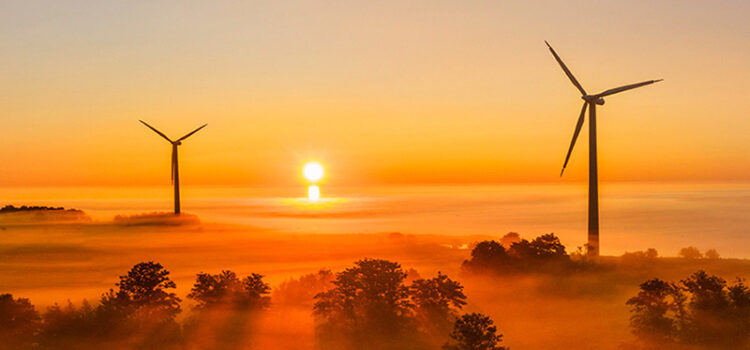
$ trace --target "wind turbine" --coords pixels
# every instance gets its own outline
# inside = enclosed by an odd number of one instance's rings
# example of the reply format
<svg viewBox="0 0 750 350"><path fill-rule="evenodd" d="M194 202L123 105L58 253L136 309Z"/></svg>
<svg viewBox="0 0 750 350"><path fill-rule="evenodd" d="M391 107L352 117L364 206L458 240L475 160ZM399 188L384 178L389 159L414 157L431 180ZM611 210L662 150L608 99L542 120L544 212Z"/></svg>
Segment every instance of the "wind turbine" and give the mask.
<svg viewBox="0 0 750 350"><path fill-rule="evenodd" d="M599 256L599 221L598 198L598 177L597 154L596 127L596 105L603 105L605 102L603 97L662 81L662 79L646 81L610 89L595 95L589 95L580 84L547 41L545 42L550 51L574 86L581 92L584 101L565 160L560 176L562 176L570 157L572 151L581 129L584 122L587 105L589 112L589 186L588 211L588 236L587 253L591 256Z"/></svg>
<svg viewBox="0 0 750 350"><path fill-rule="evenodd" d="M179 180L178 157L178 146L180 146L182 141L208 125L205 124L180 138L174 141L158 130L141 120L139 121L172 144L171 178L174 189L174 215L180 215L180 203Z"/></svg>

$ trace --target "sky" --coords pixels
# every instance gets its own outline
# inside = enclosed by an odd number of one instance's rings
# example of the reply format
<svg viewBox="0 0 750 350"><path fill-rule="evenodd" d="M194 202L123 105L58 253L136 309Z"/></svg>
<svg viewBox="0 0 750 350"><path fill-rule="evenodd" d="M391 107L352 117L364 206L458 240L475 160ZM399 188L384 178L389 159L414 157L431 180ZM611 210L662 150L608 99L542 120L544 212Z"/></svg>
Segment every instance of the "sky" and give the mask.
<svg viewBox="0 0 750 350"><path fill-rule="evenodd" d="M586 180L587 130L583 131L564 179L558 177L582 101L544 45L548 39L589 92L645 80L663 78L663 82L610 97L598 111L600 181L725 182L750 180L750 98L750 21L750 3L743 1L521 1L210 1L0 1L0 165L0 186L135 186L164 184L168 182L170 145L137 121L142 118L174 139L207 122L208 126L179 147L182 184L270 186L300 183L300 168L306 160L317 159L327 167L327 185L454 184L533 182L580 182Z"/></svg>

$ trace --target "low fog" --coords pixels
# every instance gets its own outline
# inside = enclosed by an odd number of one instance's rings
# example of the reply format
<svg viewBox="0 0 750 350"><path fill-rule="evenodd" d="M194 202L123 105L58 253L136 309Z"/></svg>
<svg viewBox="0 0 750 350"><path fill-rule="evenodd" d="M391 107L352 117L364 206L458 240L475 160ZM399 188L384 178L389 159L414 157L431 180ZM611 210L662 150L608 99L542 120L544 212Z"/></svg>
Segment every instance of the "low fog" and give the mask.
<svg viewBox="0 0 750 350"><path fill-rule="evenodd" d="M174 285L167 289L180 301L169 325L160 324L144 330L141 324L136 331L120 323L117 330L132 335L106 346L119 349L152 348L225 349L264 348L268 349L367 348L367 335L394 341L372 348L438 348L455 340L450 336L457 316L481 315L494 322L501 345L517 349L559 348L563 349L594 348L600 349L647 348L654 343L643 339L631 323L634 305L625 303L639 294L641 284L655 278L678 283L700 270L728 281L728 289L737 277L746 278L750 275L750 261L723 258L709 247L677 247L668 253L647 250L589 260L573 247L563 247L552 234L546 239L563 260L523 260L523 249L532 249L540 232L479 236L412 235L395 232L372 234L305 234L280 232L247 225L206 223L191 215L179 220L157 214L119 216L111 221L29 222L4 223L0 243L0 294L10 293L13 303L26 298L40 316L41 324L49 323L56 304L64 315L86 315L82 310L102 308L111 288L110 300L117 300L118 283L138 264L151 262L161 265ZM340 273L356 268L365 258L397 263L405 290L442 276L460 284L466 305L450 306L440 318L420 308L419 295L404 293L407 317L395 337L385 321L372 323L364 335L355 327L348 333L325 333L325 321L340 325L342 315L330 310L322 313L316 295L332 290ZM241 280L258 276L260 294L241 309L230 303L219 303L220 307L206 307L194 295L199 276L218 276L227 271ZM68 348L82 348L91 342L74 329L65 329ZM380 318L369 315L354 324ZM685 341L675 338L674 346L683 346ZM36 336L62 337L48 332ZM498 259L497 246L506 252ZM159 333L158 342L147 342Z"/></svg>

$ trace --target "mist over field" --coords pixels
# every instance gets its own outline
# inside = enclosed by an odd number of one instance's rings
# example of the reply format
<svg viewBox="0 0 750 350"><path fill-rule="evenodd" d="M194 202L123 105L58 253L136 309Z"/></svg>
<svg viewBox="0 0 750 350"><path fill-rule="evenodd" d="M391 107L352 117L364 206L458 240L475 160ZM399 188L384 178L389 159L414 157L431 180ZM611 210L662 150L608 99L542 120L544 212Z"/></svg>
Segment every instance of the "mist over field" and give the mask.
<svg viewBox="0 0 750 350"><path fill-rule="evenodd" d="M55 303L81 305L82 299L94 304L136 263L155 261L169 271L183 309L176 319L187 326L196 318L195 301L188 297L199 273L216 274L228 269L240 276L261 274L270 287L270 303L265 310L244 318L243 331L232 328L234 342L226 348L320 349L319 324L312 310L315 295L330 286L330 279L321 282L314 278L322 270L335 275L364 257L399 262L410 280L444 274L463 285L467 303L460 312L479 312L492 318L503 337L502 345L517 349L559 348L576 349L582 344L599 349L616 349L635 341L629 325L631 309L625 302L638 293L639 285L650 278L678 281L701 269L732 282L737 277L750 278L750 262L741 255L745 247L734 247L735 258L725 253L722 236L696 238L699 228L685 228L711 215L728 219L711 221L727 230L731 239L737 239L733 230L744 222L729 222L740 214L718 210L697 216L691 210L670 208L670 202L695 203L695 212L701 210L703 201L729 200L735 208L742 208L743 191L725 192L717 190L701 201L693 193L679 191L647 194L650 201L662 204L661 213L672 212L686 223L629 219L627 213L654 210L637 205L643 202L639 195L608 197L602 211L624 231L602 232L605 251L619 252L602 257L595 269L563 274L525 273L498 274L472 272L461 266L479 241L500 240L508 231L518 231L521 238L530 239L548 232L541 228L558 224L568 254L574 253L583 240L566 219L555 219L555 212L573 211L572 200L557 192L529 196L529 202L516 200L519 193L498 189L451 196L443 190L416 190L408 195L388 197L388 193L375 193L365 199L339 197L313 205L300 199L267 198L229 201L220 207L211 199L195 199L195 209L181 223L149 216L151 202L134 202L130 210L109 216L115 205L98 202L89 209L80 205L94 220L59 223L4 223L0 243L0 292L29 299L40 313ZM212 348L222 331L215 325L239 317L231 312L212 311L197 318L203 320L184 341L188 348ZM681 248L693 245L702 252L715 247L722 258L689 259L676 257ZM644 251L655 246L660 257L648 260L638 255L621 257L623 251ZM520 213L546 210L553 224L536 222L535 216ZM663 229L667 238L650 236L637 229L653 226L647 232ZM67 199L55 203L90 204L94 201ZM447 334L433 338L435 344L447 341ZM500 230L515 225L529 230ZM619 241L630 242L621 246L610 246ZM512 198L504 202L499 194Z"/></svg>
<svg viewBox="0 0 750 350"><path fill-rule="evenodd" d="M586 213L585 185L516 184L492 186L405 186L371 188L322 188L323 200L314 204L304 199L304 187L269 189L188 187L184 189L185 209L205 223L239 224L279 233L334 234L400 232L408 234L435 234L456 236L487 235L497 236L513 231L528 235L554 232L572 250L585 243ZM750 185L745 183L725 184L603 183L601 187L602 253L606 255L619 255L623 252L655 248L664 256L676 256L680 248L692 245L704 250L714 248L727 257L750 258L750 237L744 233L750 224ZM82 209L96 222L110 222L117 215L134 215L161 211L171 206L169 188L135 188L10 188L2 192L0 203L16 204L58 205Z"/></svg>

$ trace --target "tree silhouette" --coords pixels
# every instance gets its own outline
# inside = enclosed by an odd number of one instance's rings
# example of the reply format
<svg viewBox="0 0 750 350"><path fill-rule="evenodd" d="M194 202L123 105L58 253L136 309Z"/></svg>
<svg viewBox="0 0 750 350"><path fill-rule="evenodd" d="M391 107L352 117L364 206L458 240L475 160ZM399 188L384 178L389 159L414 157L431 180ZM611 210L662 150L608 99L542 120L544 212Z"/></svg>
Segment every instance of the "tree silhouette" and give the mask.
<svg viewBox="0 0 750 350"><path fill-rule="evenodd" d="M688 259L699 259L703 257L700 251L696 247L690 246L681 249L678 254L681 257Z"/></svg>
<svg viewBox="0 0 750 350"><path fill-rule="evenodd" d="M509 253L523 260L529 261L552 260L565 260L569 258L565 250L565 246L560 241L556 235L550 233L539 236L530 242L524 240L512 244Z"/></svg>
<svg viewBox="0 0 750 350"><path fill-rule="evenodd" d="M553 272L576 266L567 253L565 247L556 235L549 233L540 236L531 241L523 239L512 243L507 249L501 244L495 241L484 241L477 244L471 252L471 259L464 262L463 267L472 272L482 272L486 271L501 272Z"/></svg>
<svg viewBox="0 0 750 350"><path fill-rule="evenodd" d="M522 241L520 235L516 232L510 232L506 234L500 239L500 244L501 244L505 247L509 247L514 243Z"/></svg>
<svg viewBox="0 0 750 350"><path fill-rule="evenodd" d="M497 346L502 340L502 334L497 334L497 329L490 317L484 315L479 313L473 313L469 314L465 314L456 319L452 333L450 335L453 341L452 343L446 343L442 348L446 350L505 350L505 348Z"/></svg>
<svg viewBox="0 0 750 350"><path fill-rule="evenodd" d="M729 287L728 288L728 296L731 302L732 307L731 312L731 317L736 325L736 331L733 337L741 339L743 334L747 338L750 333L750 288L744 284L744 281L738 278L735 284Z"/></svg>
<svg viewBox="0 0 750 350"><path fill-rule="evenodd" d="M492 269L501 269L509 264L509 257L503 245L493 240L494 241L482 241L475 246L471 253L471 259L463 264L473 270Z"/></svg>
<svg viewBox="0 0 750 350"><path fill-rule="evenodd" d="M705 271L699 270L681 282L685 289L693 295L690 301L690 307L701 309L718 309L728 307L728 301L725 289L726 285L726 281L720 277L708 275Z"/></svg>
<svg viewBox="0 0 750 350"><path fill-rule="evenodd" d="M86 300L83 300L82 305L77 308L69 300L65 307L55 304L47 308L46 312L42 316L43 322L43 326L38 336L38 341L40 348L47 349L80 349L82 343L93 344L93 336L100 335L91 331L107 325L98 319L97 310L90 305Z"/></svg>
<svg viewBox="0 0 750 350"><path fill-rule="evenodd" d="M218 274L199 273L196 277L196 281L188 297L198 302L194 310L195 312L185 320L183 330L188 342L195 341L207 344L207 348L238 349L243 347L243 341L247 339L254 326L256 312L267 307L271 303L268 295L270 291L270 286L262 280L262 275L254 273L241 279L232 271L225 270Z"/></svg>
<svg viewBox="0 0 750 350"><path fill-rule="evenodd" d="M408 314L411 307L409 300L409 290L403 283L406 276L399 263L384 260L368 258L355 262L355 267L349 268L337 274L333 282L334 288L315 296L314 312L318 315L326 317L345 316L378 316L385 319L390 318L398 319Z"/></svg>
<svg viewBox="0 0 750 350"><path fill-rule="evenodd" d="M338 273L333 283L334 287L315 296L314 315L319 319L318 338L324 342L335 342L322 347L334 347L379 349L393 348L395 343L414 340L414 329L411 325L412 304L409 299L409 289L404 283L406 276L399 263L378 259L363 259L354 263L355 266Z"/></svg>
<svg viewBox="0 0 750 350"><path fill-rule="evenodd" d="M203 309L211 307L222 306L245 309L250 308L262 308L268 306L270 299L267 295L270 293L270 286L262 281L262 275L253 273L241 281L233 271L223 271L215 275L203 273L197 274L196 281L188 297L197 301L196 309Z"/></svg>
<svg viewBox="0 0 750 350"><path fill-rule="evenodd" d="M701 270L696 272L681 282L682 286L691 296L689 300L690 318L690 324L684 335L691 342L713 344L722 344L726 339L727 333L732 327L731 320L727 318L730 310L730 302L726 288L726 281L720 277L708 275L705 271Z"/></svg>
<svg viewBox="0 0 750 350"><path fill-rule="evenodd" d="M181 311L180 304L181 299L174 293L167 290L176 288L176 284L168 277L169 273L161 264L152 262L144 262L135 265L126 275L120 277L120 282L116 284L118 291L112 289L102 297L101 304L106 309L114 310L122 314L129 316L135 315L155 321L162 320L171 320Z"/></svg>
<svg viewBox="0 0 750 350"><path fill-rule="evenodd" d="M640 293L626 302L632 307L631 326L635 334L642 340L649 342L672 342L699 345L710 348L731 349L746 348L750 343L750 290L739 278L734 285L728 286L725 280L701 270L691 275L677 285L656 279L642 283Z"/></svg>
<svg viewBox="0 0 750 350"><path fill-rule="evenodd" d="M447 336L450 332L457 314L466 303L466 297L463 292L463 286L442 273L438 272L438 276L428 279L420 279L414 280L410 286L411 299L415 309L415 317L421 331L427 334L427 338L432 340L433 348L438 346L446 341Z"/></svg>
<svg viewBox="0 0 750 350"><path fill-rule="evenodd" d="M290 305L310 306L314 300L314 296L332 287L332 282L334 278L334 274L328 269L321 269L316 273L306 274L296 279L292 279L282 282L278 287L274 289L273 295L274 303L278 303ZM411 272L408 276L411 277Z"/></svg>
<svg viewBox="0 0 750 350"><path fill-rule="evenodd" d="M720 255L716 249L707 249L704 254L705 258L710 259L719 259L720 257Z"/></svg>
<svg viewBox="0 0 750 350"><path fill-rule="evenodd" d="M0 348L6 346L9 348L22 348L26 346L30 346L33 341L33 337L40 324L40 316L28 299L22 298L15 298L10 294L2 294L0 297Z"/></svg>
<svg viewBox="0 0 750 350"><path fill-rule="evenodd" d="M418 311L429 316L430 319L442 319L447 318L462 308L466 303L466 297L463 292L463 286L456 281L452 280L447 276L438 272L438 276L430 279L419 279L414 281L410 287L411 298Z"/></svg>
<svg viewBox="0 0 750 350"><path fill-rule="evenodd" d="M638 295L628 300L626 304L632 307L631 326L634 333L639 337L646 340L663 342L671 340L677 330L674 319L670 317L669 313L675 311L675 301L683 298L681 291L678 287L671 283L663 281L659 279L652 279L641 284Z"/></svg>

